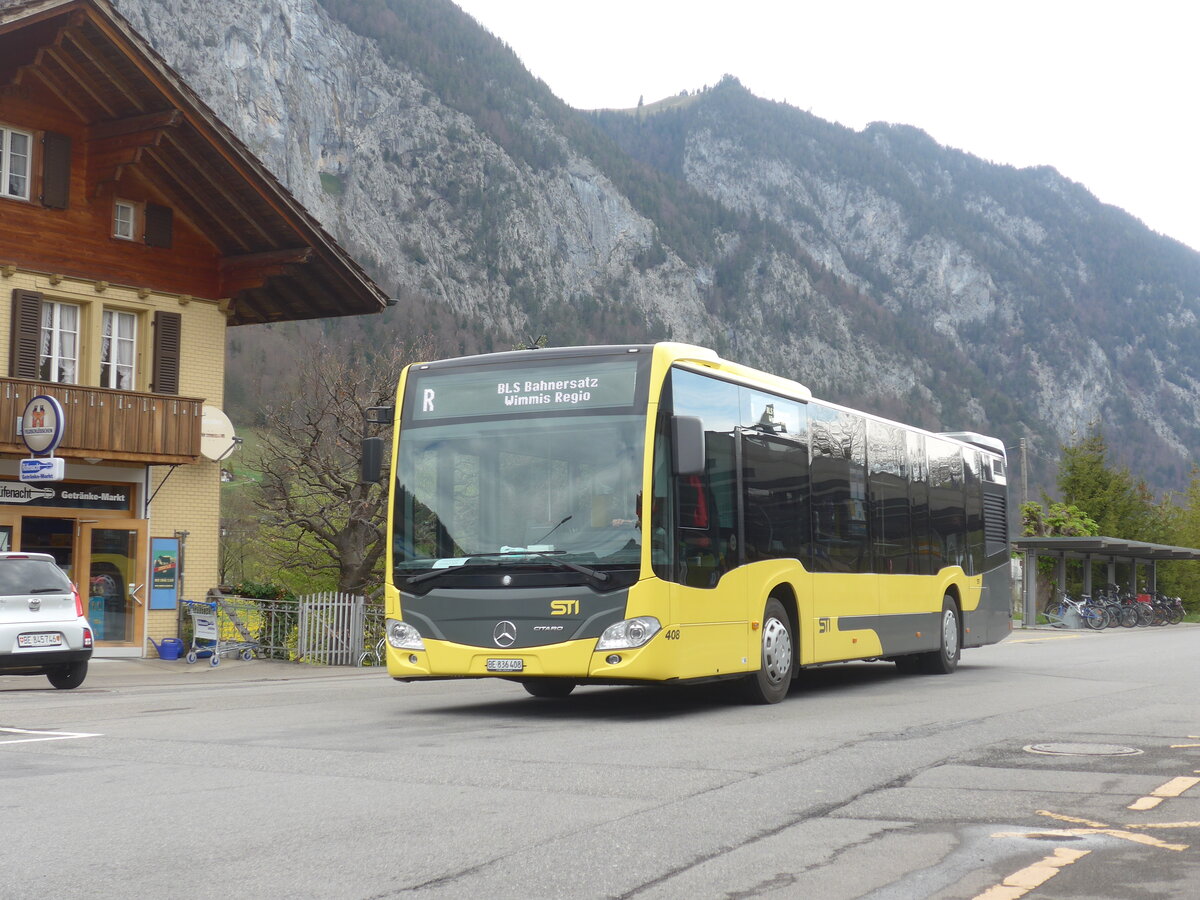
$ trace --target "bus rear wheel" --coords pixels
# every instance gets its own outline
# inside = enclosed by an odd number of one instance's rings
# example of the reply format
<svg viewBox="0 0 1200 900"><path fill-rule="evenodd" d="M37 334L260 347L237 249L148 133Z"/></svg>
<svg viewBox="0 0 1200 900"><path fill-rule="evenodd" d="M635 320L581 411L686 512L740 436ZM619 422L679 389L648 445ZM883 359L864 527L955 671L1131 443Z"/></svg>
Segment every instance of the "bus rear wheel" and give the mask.
<svg viewBox="0 0 1200 900"><path fill-rule="evenodd" d="M529 694L535 697L547 699L562 699L568 697L576 686L576 682L569 679L551 678L523 680L522 685Z"/></svg>
<svg viewBox="0 0 1200 900"><path fill-rule="evenodd" d="M940 625L940 645L938 650L920 654L922 669L926 674L951 674L956 670L961 654L960 627L958 607L953 597L947 593L944 597Z"/></svg>
<svg viewBox="0 0 1200 900"><path fill-rule="evenodd" d="M792 680L794 660L792 625L782 604L772 597L767 603L763 614L760 669L742 679L742 686L746 699L753 703L770 704L781 702L787 694Z"/></svg>

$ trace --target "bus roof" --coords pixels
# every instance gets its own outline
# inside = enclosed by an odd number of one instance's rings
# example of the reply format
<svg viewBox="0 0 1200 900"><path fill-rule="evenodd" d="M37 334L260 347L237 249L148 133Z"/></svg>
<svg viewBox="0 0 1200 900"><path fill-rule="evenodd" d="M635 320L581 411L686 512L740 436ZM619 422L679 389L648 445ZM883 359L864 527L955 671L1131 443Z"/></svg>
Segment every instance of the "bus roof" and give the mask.
<svg viewBox="0 0 1200 900"><path fill-rule="evenodd" d="M724 359L711 349L681 342L664 341L650 344L605 345L535 348L489 353L413 364L413 368L421 369L492 364L508 361L527 361L531 352L542 358L556 358L596 356L650 352L665 358L668 365L680 363L699 369L705 369L741 379L805 402L814 400L811 390L799 382L739 363ZM1004 442L999 439L971 431L935 432L820 399L821 403L904 428L965 444L1005 457Z"/></svg>

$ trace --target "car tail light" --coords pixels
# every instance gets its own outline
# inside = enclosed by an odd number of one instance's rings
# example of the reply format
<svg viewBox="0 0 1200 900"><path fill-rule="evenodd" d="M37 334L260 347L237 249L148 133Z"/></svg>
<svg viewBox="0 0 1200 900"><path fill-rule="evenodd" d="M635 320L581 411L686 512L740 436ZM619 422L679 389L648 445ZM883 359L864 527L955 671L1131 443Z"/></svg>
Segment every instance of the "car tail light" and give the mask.
<svg viewBox="0 0 1200 900"><path fill-rule="evenodd" d="M76 617L84 617L84 611L81 596L76 586L72 583L72 591L75 604Z"/></svg>
<svg viewBox="0 0 1200 900"><path fill-rule="evenodd" d="M93 647L93 634L90 628L83 628L83 645L84 649Z"/></svg>

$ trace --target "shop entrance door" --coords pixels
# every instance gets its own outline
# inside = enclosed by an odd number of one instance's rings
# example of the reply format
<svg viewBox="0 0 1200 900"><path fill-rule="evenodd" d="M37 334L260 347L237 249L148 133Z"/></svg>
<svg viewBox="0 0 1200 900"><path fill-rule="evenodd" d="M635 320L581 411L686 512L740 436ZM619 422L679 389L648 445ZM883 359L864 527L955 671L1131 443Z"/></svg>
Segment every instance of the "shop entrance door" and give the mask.
<svg viewBox="0 0 1200 900"><path fill-rule="evenodd" d="M81 521L79 535L80 570L79 589L84 595L85 608L98 644L141 646L143 639L147 590L145 582L146 520L112 520L100 522Z"/></svg>

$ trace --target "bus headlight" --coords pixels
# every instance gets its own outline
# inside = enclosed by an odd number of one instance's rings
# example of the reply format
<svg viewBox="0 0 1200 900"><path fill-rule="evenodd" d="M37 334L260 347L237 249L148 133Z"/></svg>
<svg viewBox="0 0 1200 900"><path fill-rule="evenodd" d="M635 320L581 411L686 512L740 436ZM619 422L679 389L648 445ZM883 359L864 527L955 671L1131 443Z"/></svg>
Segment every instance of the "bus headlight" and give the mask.
<svg viewBox="0 0 1200 900"><path fill-rule="evenodd" d="M412 650L426 650L422 638L416 629L408 623L398 620L388 619L386 629L386 633L389 644L394 648Z"/></svg>
<svg viewBox="0 0 1200 900"><path fill-rule="evenodd" d="M649 641L661 628L660 622L655 617L643 616L615 623L606 629L597 642L596 650L630 649L640 647Z"/></svg>

